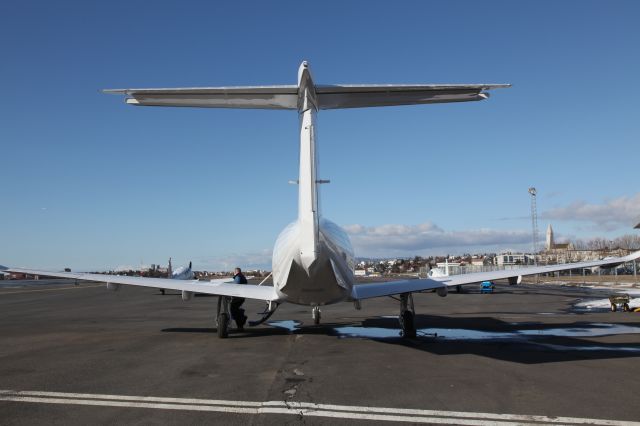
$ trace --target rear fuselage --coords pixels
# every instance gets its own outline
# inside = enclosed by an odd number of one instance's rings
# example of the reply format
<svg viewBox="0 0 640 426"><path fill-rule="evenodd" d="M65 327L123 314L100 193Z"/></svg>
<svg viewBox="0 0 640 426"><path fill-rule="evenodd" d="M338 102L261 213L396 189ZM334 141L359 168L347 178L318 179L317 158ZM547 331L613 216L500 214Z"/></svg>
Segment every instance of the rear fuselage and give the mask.
<svg viewBox="0 0 640 426"><path fill-rule="evenodd" d="M316 131L315 127L317 107L315 88L306 62L301 65L298 76L299 95L298 102L298 109L300 117L300 147L299 198L298 219L285 228L279 236L274 247L272 267L274 286L283 300L294 303L317 306L338 302L349 298L354 280L354 256L349 238L344 230L334 223L321 217L319 205L316 146Z"/></svg>

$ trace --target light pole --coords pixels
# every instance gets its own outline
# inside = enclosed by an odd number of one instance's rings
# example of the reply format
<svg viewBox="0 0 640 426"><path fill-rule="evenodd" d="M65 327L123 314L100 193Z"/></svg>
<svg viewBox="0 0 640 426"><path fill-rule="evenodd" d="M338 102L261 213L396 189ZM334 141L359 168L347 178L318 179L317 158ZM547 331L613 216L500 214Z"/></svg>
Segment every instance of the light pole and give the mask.
<svg viewBox="0 0 640 426"><path fill-rule="evenodd" d="M538 234L537 211L537 201L536 203L537 195L537 191L535 187L529 187L528 191L531 197L531 209L532 231L533 252L534 260L534 264L537 265L537 256L536 256L538 249Z"/></svg>

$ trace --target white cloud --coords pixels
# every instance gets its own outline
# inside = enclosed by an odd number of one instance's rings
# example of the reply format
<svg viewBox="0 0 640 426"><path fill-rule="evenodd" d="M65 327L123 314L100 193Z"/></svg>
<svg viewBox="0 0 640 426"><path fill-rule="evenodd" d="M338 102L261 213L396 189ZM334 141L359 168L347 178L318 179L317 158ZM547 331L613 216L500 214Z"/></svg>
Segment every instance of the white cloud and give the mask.
<svg viewBox="0 0 640 426"><path fill-rule="evenodd" d="M594 225L594 229L601 231L610 231L620 229L629 229L637 223L640 217L640 193L629 197L625 196L613 199L607 200L600 204L590 204L584 201L576 201L566 206L553 209L544 212L539 216L546 220L569 221L576 221L585 222Z"/></svg>
<svg viewBox="0 0 640 426"><path fill-rule="evenodd" d="M352 224L344 227L351 239L357 256L375 257L402 256L472 252L529 251L531 247L531 232L528 228L515 230L504 230L485 228L466 230L446 230L431 222L425 222L417 225L389 224L369 227L359 224ZM566 206L549 210L540 214L540 219L562 221L576 221L588 223L600 232L630 228L640 220L640 192L634 196L607 200L601 204L590 204L583 201L576 201ZM245 269L271 269L272 249L243 253L235 253L223 256L202 256L194 259L194 268L201 270L230 270L237 265ZM567 234L564 239L576 237Z"/></svg>
<svg viewBox="0 0 640 426"><path fill-rule="evenodd" d="M359 224L349 225L344 228L350 236L357 255L362 256L383 256L421 254L429 252L441 252L445 249L456 251L476 251L495 250L502 246L514 246L520 249L531 244L531 232L520 230L508 230L480 229L461 231L447 231L429 221L418 225L407 225L389 224L371 227L367 227Z"/></svg>

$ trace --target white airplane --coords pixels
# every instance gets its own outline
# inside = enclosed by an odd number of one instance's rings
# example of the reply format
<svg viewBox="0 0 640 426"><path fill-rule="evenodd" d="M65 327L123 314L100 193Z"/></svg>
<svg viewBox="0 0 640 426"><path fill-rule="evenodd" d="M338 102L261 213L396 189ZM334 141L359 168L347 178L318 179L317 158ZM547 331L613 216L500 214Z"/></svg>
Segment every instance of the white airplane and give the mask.
<svg viewBox="0 0 640 426"><path fill-rule="evenodd" d="M172 269L172 263L170 257L168 264L168 277L172 279L179 280L191 280L194 278L194 274L192 270L192 262L189 262L188 266L179 267L175 270Z"/></svg>
<svg viewBox="0 0 640 426"><path fill-rule="evenodd" d="M172 260L173 259L169 258L168 265L168 272L167 274L168 278L178 280L194 280L194 274L192 270L192 262L190 261L188 266L184 266L180 267L173 271L172 264ZM161 292L164 296L166 288L160 288Z"/></svg>
<svg viewBox="0 0 640 426"><path fill-rule="evenodd" d="M319 209L319 184L329 182L318 178L316 154L316 115L319 110L331 109L475 101L488 99L486 90L511 87L507 84L337 85L315 85L308 63L304 62L299 66L297 85L155 89L113 89L104 92L125 95L126 104L141 106L156 106L275 109L297 110L300 120L300 137L298 218L281 232L275 243L272 262L273 286L235 284L224 279L208 282L172 280L157 278L125 277L77 273L61 273L15 268L10 271L36 275L45 275L103 282L107 282L107 287L116 290L121 284L181 290L185 301L194 293L205 293L219 296L217 314L218 336L227 337L229 320L229 297L240 297L260 300L268 302L262 322L272 314L279 304L286 302L310 306L315 324L320 322L320 306L346 301L353 302L357 310L362 299L398 295L400 302L399 318L403 336L416 337L412 293L434 289L441 296L446 296L450 287L504 278L516 283L523 276L562 270L600 266L611 266L639 258L640 251L625 257L597 261L468 274L355 285L354 274L354 253L348 236L342 228L322 216Z"/></svg>

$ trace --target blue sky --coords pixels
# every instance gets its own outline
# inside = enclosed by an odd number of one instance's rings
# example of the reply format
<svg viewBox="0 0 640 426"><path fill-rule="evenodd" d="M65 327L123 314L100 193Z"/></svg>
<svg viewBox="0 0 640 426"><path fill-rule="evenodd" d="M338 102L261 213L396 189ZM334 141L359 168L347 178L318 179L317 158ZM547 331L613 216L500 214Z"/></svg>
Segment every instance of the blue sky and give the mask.
<svg viewBox="0 0 640 426"><path fill-rule="evenodd" d="M476 103L323 111L319 116L320 176L333 182L322 189L323 214L349 230L358 256L385 256L529 249L531 244L528 186L537 186L541 232L551 222L558 235L571 238L612 237L630 232L640 214L638 171L639 108L633 92L640 70L640 3L634 1L438 2L229 2L44 2L4 0L0 5L2 101L0 105L0 264L46 268L103 269L143 263L164 263L171 255L178 263L192 260L198 268L269 266L272 245L281 229L296 217L297 190L286 182L297 177L297 116L291 111L137 108L124 105L120 97L100 94L101 88L295 84L298 63L309 60L317 83L513 83L512 89L493 91L491 99Z"/></svg>

